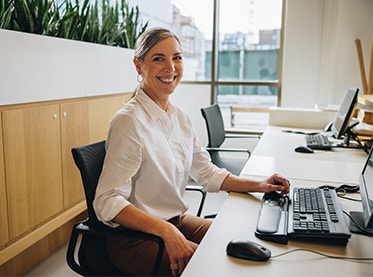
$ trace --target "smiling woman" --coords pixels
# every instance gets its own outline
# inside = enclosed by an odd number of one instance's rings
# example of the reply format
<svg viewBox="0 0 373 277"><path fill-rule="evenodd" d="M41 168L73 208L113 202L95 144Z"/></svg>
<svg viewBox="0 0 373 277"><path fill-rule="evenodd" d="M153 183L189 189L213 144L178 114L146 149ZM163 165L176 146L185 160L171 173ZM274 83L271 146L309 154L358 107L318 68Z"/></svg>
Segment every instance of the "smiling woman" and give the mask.
<svg viewBox="0 0 373 277"><path fill-rule="evenodd" d="M191 120L184 110L170 101L170 96L180 82L183 72L182 49L178 38L169 30L162 28L154 28L146 31L140 36L136 44L134 62L137 72L143 79L132 99L115 114L111 122L106 142L106 155L101 176L99 180L93 205L98 219L109 226L115 227L120 226L156 235L164 241L165 249L159 274L177 276L181 274L210 226L210 220L192 215L187 213L189 207L183 196L190 177L209 192L228 191L247 192L251 191L268 192L276 190L289 192L289 182L284 178L275 174L261 181L256 181L237 177L224 168L220 168L211 163L211 158L197 137ZM140 242L128 239L114 237L108 239L108 251L115 265L122 271L132 275L149 275L157 249L153 242L146 241ZM134 262L134 257L145 257L139 262ZM274 185L281 182L281 186Z"/></svg>
<svg viewBox="0 0 373 277"><path fill-rule="evenodd" d="M178 38L165 31L163 35L165 37L154 45L154 42L148 43L140 40L136 45L134 63L138 74L142 76L142 81L140 85L146 94L155 102L167 112L169 96L173 92L180 82L183 75L183 69L182 52L180 42ZM148 30L149 36L149 40L155 37L151 32L157 32L159 29ZM144 46L151 45L148 49Z"/></svg>

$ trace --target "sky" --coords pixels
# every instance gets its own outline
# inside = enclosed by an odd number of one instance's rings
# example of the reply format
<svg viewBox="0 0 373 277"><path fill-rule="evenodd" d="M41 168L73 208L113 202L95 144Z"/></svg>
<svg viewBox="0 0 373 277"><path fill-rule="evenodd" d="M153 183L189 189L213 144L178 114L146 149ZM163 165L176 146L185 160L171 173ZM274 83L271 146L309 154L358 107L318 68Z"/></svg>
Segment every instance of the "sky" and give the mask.
<svg viewBox="0 0 373 277"><path fill-rule="evenodd" d="M221 0L221 14L220 16L221 20L220 31L222 34L229 33L235 33L238 31L247 32L247 24L243 23L243 20L249 16L249 0ZM201 31L208 37L208 34L211 33L212 27L212 22L211 22L213 7L212 8L213 1L201 0L171 0L181 10L183 15L192 17ZM281 10L282 0L254 0L255 10L255 24L258 29L272 29L281 27Z"/></svg>

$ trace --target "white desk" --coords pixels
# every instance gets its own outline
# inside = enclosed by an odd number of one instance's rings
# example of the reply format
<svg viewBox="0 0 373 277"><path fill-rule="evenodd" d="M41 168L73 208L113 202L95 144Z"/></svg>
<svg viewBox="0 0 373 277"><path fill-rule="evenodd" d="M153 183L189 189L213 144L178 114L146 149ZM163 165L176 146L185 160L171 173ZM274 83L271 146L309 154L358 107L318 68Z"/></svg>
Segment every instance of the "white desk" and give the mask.
<svg viewBox="0 0 373 277"><path fill-rule="evenodd" d="M257 176L268 176L275 172L279 173L289 178L333 182L356 183L367 156L361 149L333 148L333 151L325 151L315 150L313 154L298 153L294 151L295 147L305 144L304 135L282 132L285 128L269 126L263 135L248 162L240 175Z"/></svg>
<svg viewBox="0 0 373 277"><path fill-rule="evenodd" d="M307 252L297 252L289 254L263 262L250 261L233 258L226 255L226 246L230 240L239 238L254 241L270 249L272 256L294 249L303 248L315 250L329 255L359 257L373 257L373 238L365 236L353 234L346 247L312 243L290 241L285 245L270 242L256 238L254 234L258 215L260 209L262 193L246 194L230 193L213 223L182 275L183 277L210 276L329 276L335 275L342 276L373 276L373 262L363 262L331 259ZM294 147L303 143L302 136L282 133L277 129L272 127L267 130L253 154L243 174L254 179L261 179L273 170L284 170L284 173L289 173L292 186L317 186L327 183L317 178L337 179L336 183L328 180L327 184L336 185L345 177L355 183L367 156L364 152L348 149L338 149L335 156L347 158L343 163L338 157L337 161L333 160L333 153L322 153L320 160L317 153L308 155L293 152ZM341 199L342 208L346 211L356 210L361 211L361 203ZM316 175L305 170L300 170L298 166L309 163L314 164L316 173L323 168L328 168L326 174ZM329 169L334 163L341 168L341 172ZM352 194L353 197L359 198L360 194ZM295 141L282 140L287 137ZM265 165L257 163L261 160ZM324 162L319 168L320 161ZM348 174L344 171L349 168ZM296 178L298 175L303 178Z"/></svg>

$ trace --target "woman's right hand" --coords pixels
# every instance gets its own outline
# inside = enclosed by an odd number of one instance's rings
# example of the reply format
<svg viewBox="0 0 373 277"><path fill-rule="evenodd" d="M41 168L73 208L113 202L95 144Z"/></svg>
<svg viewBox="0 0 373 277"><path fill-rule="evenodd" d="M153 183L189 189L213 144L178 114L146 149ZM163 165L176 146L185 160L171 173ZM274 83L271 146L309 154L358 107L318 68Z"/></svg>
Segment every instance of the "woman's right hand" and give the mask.
<svg viewBox="0 0 373 277"><path fill-rule="evenodd" d="M172 271L173 276L177 276L181 274L185 268L192 256L194 252L193 248L189 242L179 230L173 225L169 222L169 229L168 227L162 236L164 241L166 250L169 257L170 262L170 266Z"/></svg>
<svg viewBox="0 0 373 277"><path fill-rule="evenodd" d="M180 275L186 266L194 252L191 244L184 236L175 225L172 224L167 221L152 216L140 210L132 205L128 205L112 220L115 222L127 228L144 232L156 235L162 238L164 242L166 251L170 260L170 266L172 270L172 274L175 276Z"/></svg>

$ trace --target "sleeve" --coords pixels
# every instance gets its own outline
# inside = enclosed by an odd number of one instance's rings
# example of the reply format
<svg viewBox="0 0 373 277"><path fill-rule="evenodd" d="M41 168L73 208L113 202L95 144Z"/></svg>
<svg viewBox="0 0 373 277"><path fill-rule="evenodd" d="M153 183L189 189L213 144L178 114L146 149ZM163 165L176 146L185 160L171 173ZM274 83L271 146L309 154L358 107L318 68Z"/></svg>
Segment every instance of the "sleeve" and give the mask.
<svg viewBox="0 0 373 277"><path fill-rule="evenodd" d="M229 174L229 173L226 169L218 167L211 162L210 156L207 150L202 146L200 141L194 131L194 146L193 153L192 166L190 175L197 183L205 188L209 192L218 192L224 180Z"/></svg>
<svg viewBox="0 0 373 277"><path fill-rule="evenodd" d="M101 175L99 180L93 205L97 216L99 220L108 225L114 227L119 225L111 221L122 209L131 204L128 200L131 193L132 183L132 176L139 170L141 159L141 137L138 133L135 120L130 115L122 114L118 114L113 119L110 125L106 145L106 154Z"/></svg>

